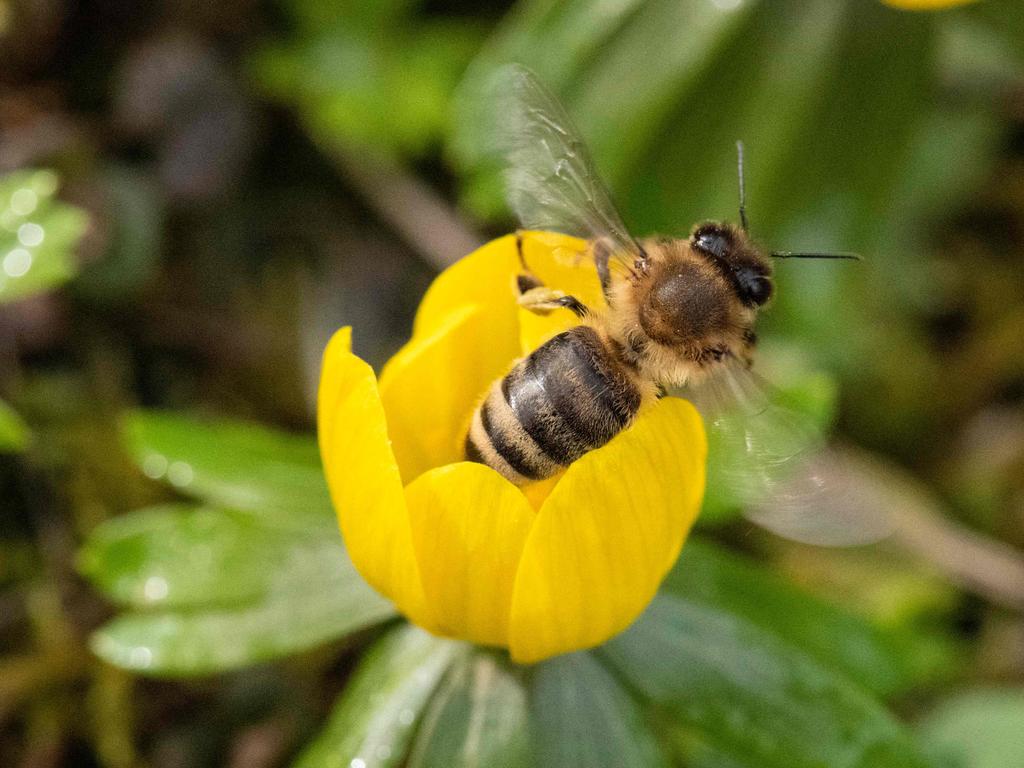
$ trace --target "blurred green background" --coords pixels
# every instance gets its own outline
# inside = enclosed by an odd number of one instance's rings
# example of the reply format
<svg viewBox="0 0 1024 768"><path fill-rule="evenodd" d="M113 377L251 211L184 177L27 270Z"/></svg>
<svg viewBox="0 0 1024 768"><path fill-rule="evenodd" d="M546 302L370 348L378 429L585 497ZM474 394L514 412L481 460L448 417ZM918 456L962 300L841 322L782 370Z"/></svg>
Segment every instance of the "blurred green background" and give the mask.
<svg viewBox="0 0 1024 768"><path fill-rule="evenodd" d="M943 765L994 768L1024 765L1024 151L1024 8L1018 0L986 0L938 13L903 13L871 0L598 0L487 2L305 0L137 3L120 0L0 0L0 764L15 766L280 766L302 754L388 610L335 563L329 511L310 434L320 351L333 329L351 323L356 351L378 367L406 338L417 301L436 271L511 226L486 149L483 83L502 61L527 63L565 100L633 233L686 235L695 220L736 216L735 140L747 144L747 206L754 236L769 248L858 250L862 263L786 262L777 265L778 297L760 323L765 373L834 430L856 467L866 506L895 515L898 533L880 545L833 551L782 542L739 520L727 488L710 488L703 537L758 564L734 573L700 544L671 587L736 612L834 666L887 704ZM672 765L739 765L686 744L671 757ZM346 585L295 613L307 581ZM809 640L819 603L860 623L828 625ZM875 664L875 631L884 633L891 670ZM156 657L131 656L140 635L153 640ZM803 590L781 598L763 578ZM719 567L724 592L705 581ZM151 581L161 567L179 580Z"/></svg>

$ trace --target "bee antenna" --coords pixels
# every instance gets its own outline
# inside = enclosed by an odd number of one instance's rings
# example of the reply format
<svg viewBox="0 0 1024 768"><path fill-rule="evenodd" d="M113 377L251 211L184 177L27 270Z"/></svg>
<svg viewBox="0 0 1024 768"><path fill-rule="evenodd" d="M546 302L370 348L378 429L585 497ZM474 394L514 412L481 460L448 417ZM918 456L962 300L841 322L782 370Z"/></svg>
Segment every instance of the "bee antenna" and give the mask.
<svg viewBox="0 0 1024 768"><path fill-rule="evenodd" d="M744 146L742 140L737 140L736 144L737 152L738 173L739 195L739 214L742 228L745 233L749 230L745 206L745 186L744 163Z"/></svg>
<svg viewBox="0 0 1024 768"><path fill-rule="evenodd" d="M770 253L771 258L785 259L790 258L827 259L863 260L859 254L848 252L825 252L821 253L813 252L803 252L779 251Z"/></svg>

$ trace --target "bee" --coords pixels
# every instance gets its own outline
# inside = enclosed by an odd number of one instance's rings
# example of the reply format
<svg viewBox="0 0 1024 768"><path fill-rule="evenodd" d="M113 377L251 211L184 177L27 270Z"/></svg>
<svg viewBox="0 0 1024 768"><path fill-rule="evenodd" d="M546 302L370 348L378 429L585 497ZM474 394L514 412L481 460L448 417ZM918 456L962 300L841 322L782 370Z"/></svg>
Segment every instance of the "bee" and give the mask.
<svg viewBox="0 0 1024 768"><path fill-rule="evenodd" d="M771 262L742 229L726 223L709 222L698 225L688 239L652 238L628 245L629 267L621 279L608 268L611 258L621 258L618 244L601 238L590 243L590 255L597 267L607 305L604 311L593 310L575 298L542 285L527 271L518 278L520 305L542 313L564 306L581 319L581 324L552 338L515 365L507 375L493 384L474 415L466 442L466 458L489 465L514 483L522 484L552 476L587 452L602 446L630 425L642 407L669 389L697 383L731 360L749 366L756 341L754 327L758 310L773 293ZM522 235L516 241L522 256Z"/></svg>
<svg viewBox="0 0 1024 768"><path fill-rule="evenodd" d="M587 307L579 298L543 284L530 270L524 255L522 230L516 238L521 270L516 283L519 305L540 315L564 308L576 314L579 324L542 344L491 385L473 415L465 442L466 460L486 464L519 486L550 477L629 427L645 404L664 396L682 395L693 401L708 422L717 481L729 483L746 502L745 515L771 531L807 543L841 546L868 543L891 533L891 520L865 518L859 498L846 490L847 468L824 446L822 433L768 394L771 388L753 372L757 315L774 294L772 258L859 259L855 253L766 252L749 235L745 206L742 144L738 142L739 224L711 221L695 225L688 238L633 238L624 226L596 172L587 149L562 106L528 69L510 64L496 77L500 121L496 144L505 165L506 197L524 230L550 230L587 238L587 256L596 270L606 307Z"/></svg>

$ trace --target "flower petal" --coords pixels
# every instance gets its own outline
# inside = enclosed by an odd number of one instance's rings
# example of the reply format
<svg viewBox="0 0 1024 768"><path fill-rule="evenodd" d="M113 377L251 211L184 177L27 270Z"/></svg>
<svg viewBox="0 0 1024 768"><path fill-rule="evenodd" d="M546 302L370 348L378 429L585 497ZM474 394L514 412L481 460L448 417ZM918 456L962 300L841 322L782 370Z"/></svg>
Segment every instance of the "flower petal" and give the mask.
<svg viewBox="0 0 1024 768"><path fill-rule="evenodd" d="M516 247L516 235L508 235L489 242L439 274L421 302L414 325L413 337L431 334L444 324L451 313L469 306L480 306L488 310L481 319L495 338L505 338L516 333L519 324L523 329L522 353L527 353L558 333L577 324L579 320L567 309L556 310L545 316L539 316L517 307L515 279L523 270ZM595 267L587 255L587 244L585 240L553 232L522 231L523 254L530 271L547 285L575 296L588 306L597 309L605 306Z"/></svg>
<svg viewBox="0 0 1024 768"><path fill-rule="evenodd" d="M369 584L392 600L401 611L419 624L430 627L414 550L402 484L397 464L388 442L387 426L373 371L367 364L350 352L351 329L343 328L336 333L325 349L318 398L318 432L324 469L341 530L353 563Z"/></svg>
<svg viewBox="0 0 1024 768"><path fill-rule="evenodd" d="M569 310L557 310L543 318L517 308L514 278L523 271L518 257L515 234L490 242L443 272L430 287L418 311L412 339L389 361L381 375L380 391L387 415L393 445L403 478L408 482L430 468L462 460L464 436L475 404L494 380L505 374L523 350L518 323L526 322L528 343L534 346L579 322ZM528 266L538 277L594 306L604 306L595 267L586 255L586 241L555 233L522 232L523 250Z"/></svg>
<svg viewBox="0 0 1024 768"><path fill-rule="evenodd" d="M605 303L595 265L589 254L589 248L586 240L554 232L522 231L524 257L531 272L548 285L574 295L587 305L596 308L604 307Z"/></svg>
<svg viewBox="0 0 1024 768"><path fill-rule="evenodd" d="M496 329L514 330L517 319L515 280L523 271L517 250L515 233L488 242L443 271L434 281L421 302L414 324L414 336L433 332L452 311L471 305L485 306L493 311L488 319ZM596 306L603 303L594 265L586 257L587 241L558 233L523 231L518 234L522 236L524 257L530 270L550 286L578 296L584 302Z"/></svg>
<svg viewBox="0 0 1024 768"><path fill-rule="evenodd" d="M482 397L491 383L507 371L518 351L518 342L514 334L496 335L487 317L491 310L485 307L471 305L454 310L428 334L416 336L387 363L381 377L380 391L387 417L394 451L405 480L410 481L426 470L464 459L463 443L475 405Z"/></svg>
<svg viewBox="0 0 1024 768"><path fill-rule="evenodd" d="M420 304L414 322L413 337L432 334L447 321L451 313L472 306L481 306L490 310L483 319L497 339L516 333L515 277L520 271L514 235L506 235L484 245L446 269L434 280Z"/></svg>
<svg viewBox="0 0 1024 768"><path fill-rule="evenodd" d="M521 551L536 514L520 491L487 466L462 462L434 469L422 475L405 489L418 562L425 594L434 615L436 631L480 644L506 646L513 586Z"/></svg>
<svg viewBox="0 0 1024 768"><path fill-rule="evenodd" d="M561 653L597 645L628 626L652 599L661 581L676 558L699 509L704 490L707 444L702 422L694 406L677 398L665 398L644 411L635 423L603 448L590 452L573 464L542 506L525 545L514 589L510 629L510 648L513 659L526 664Z"/></svg>

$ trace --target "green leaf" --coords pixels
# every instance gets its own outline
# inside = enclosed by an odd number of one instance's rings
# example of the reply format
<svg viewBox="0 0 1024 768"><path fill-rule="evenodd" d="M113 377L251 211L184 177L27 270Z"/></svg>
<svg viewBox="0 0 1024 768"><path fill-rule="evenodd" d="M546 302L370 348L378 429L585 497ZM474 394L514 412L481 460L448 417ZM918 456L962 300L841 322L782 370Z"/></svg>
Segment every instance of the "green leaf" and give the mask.
<svg viewBox="0 0 1024 768"><path fill-rule="evenodd" d="M0 399L0 452L20 452L27 446L29 434L28 429L18 414L8 405Z"/></svg>
<svg viewBox="0 0 1024 768"><path fill-rule="evenodd" d="M433 697L420 726L407 766L411 768L526 768L537 765L530 760L526 691L521 679L521 670L512 666L504 654L480 650L457 661Z"/></svg>
<svg viewBox="0 0 1024 768"><path fill-rule="evenodd" d="M326 530L335 526L330 500L319 462L317 446L313 438L288 434L253 424L226 420L202 420L170 412L139 411L126 419L125 434L129 448L144 473L151 478L166 481L183 493L203 500L213 505L255 513L263 524L300 529Z"/></svg>
<svg viewBox="0 0 1024 768"><path fill-rule="evenodd" d="M314 586L324 580L319 575L337 572L336 560L348 558L339 536L302 535L262 526L249 514L173 503L143 510L107 520L93 531L78 555L79 570L113 601L134 607L185 608L231 605L256 601L310 577Z"/></svg>
<svg viewBox="0 0 1024 768"><path fill-rule="evenodd" d="M58 180L54 172L42 170L21 170L0 178L0 303L8 302L56 287L72 277L78 270L72 251L88 227L88 219L83 211L53 199L58 187Z"/></svg>
<svg viewBox="0 0 1024 768"><path fill-rule="evenodd" d="M532 671L531 694L531 724L536 754L536 765L546 768L639 768L668 766L666 756L642 715L637 703L625 692L611 674L590 653L578 653L551 659L536 666Z"/></svg>
<svg viewBox="0 0 1024 768"><path fill-rule="evenodd" d="M144 473L225 509L165 506L113 520L99 527L83 549L79 563L84 573L112 598L130 605L161 608L156 612L134 612L119 616L93 635L92 646L100 656L117 665L155 675L200 675L276 658L333 640L393 617L395 609L366 585L347 557L336 528L314 441L250 424L230 421L205 421L165 412L137 412L128 418L125 427L128 444Z"/></svg>
<svg viewBox="0 0 1024 768"><path fill-rule="evenodd" d="M961 693L943 702L919 724L921 736L938 750L957 760L954 764L966 768L1001 768L1024 765L1024 741L1020 729L1024 721L1024 689L992 688Z"/></svg>
<svg viewBox="0 0 1024 768"><path fill-rule="evenodd" d="M263 585L266 593L251 603L225 608L203 608L187 611L132 612L120 615L92 635L91 647L98 655L116 666L155 676L187 676L209 674L286 656L345 636L389 619L395 614L393 606L364 583L339 545L291 549L278 561L262 561L258 563L269 572ZM237 600L244 588L229 584L234 575L222 571L222 582L208 565L204 576L199 573L191 585L198 589L211 584ZM138 596L138 571L125 586L115 585L133 596ZM187 579L180 573L174 573L165 585L169 596L171 588L186 585L171 579ZM187 563L203 556L181 552L181 557ZM211 548L205 553L215 560L217 551ZM144 580L141 586L144 600L148 584ZM196 595L196 602L204 602L203 595Z"/></svg>
<svg viewBox="0 0 1024 768"><path fill-rule="evenodd" d="M954 659L938 652L914 637L880 629L860 618L842 611L785 582L769 570L757 566L704 541L689 539L677 563L664 582L662 589L666 592L743 618L770 632L881 696L891 695L956 668Z"/></svg>
<svg viewBox="0 0 1024 768"><path fill-rule="evenodd" d="M441 139L449 121L449 96L479 40L476 26L434 18L411 19L397 7L387 21L351 13L289 39L262 48L251 62L254 77L271 97L295 109L313 138L326 148L388 156L414 156L423 154Z"/></svg>
<svg viewBox="0 0 1024 768"><path fill-rule="evenodd" d="M294 768L382 768L404 765L408 748L425 705L452 662L467 651L467 647L458 643L433 637L413 626L403 624L383 638L365 655L356 672L337 702L326 727L298 759Z"/></svg>
<svg viewBox="0 0 1024 768"><path fill-rule="evenodd" d="M672 596L660 596L630 630L606 644L601 651L628 683L680 725L691 728L714 748L745 763L770 768L909 768L927 765L902 727L877 703L845 679L745 619Z"/></svg>
<svg viewBox="0 0 1024 768"><path fill-rule="evenodd" d="M1018 63L1024 68L1024 23L1017 0L986 0L986 2L972 4L957 11L957 15L966 18L983 25L990 39L988 45L993 45L995 40L999 40L1016 55Z"/></svg>

